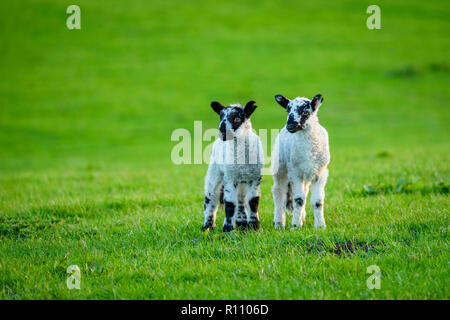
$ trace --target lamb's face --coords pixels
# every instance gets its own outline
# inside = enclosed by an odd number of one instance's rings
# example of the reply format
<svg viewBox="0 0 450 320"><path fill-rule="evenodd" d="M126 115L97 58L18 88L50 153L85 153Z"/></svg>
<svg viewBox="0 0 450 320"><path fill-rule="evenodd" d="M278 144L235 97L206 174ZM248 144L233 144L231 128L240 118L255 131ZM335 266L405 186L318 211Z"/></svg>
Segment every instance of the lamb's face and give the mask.
<svg viewBox="0 0 450 320"><path fill-rule="evenodd" d="M309 125L310 120L312 115L313 115L317 112L318 108L323 100L322 96L318 93L312 100L302 97L298 97L292 100L290 100L281 95L276 95L275 98L278 103L288 112L286 128L290 133L294 133L300 130L306 129Z"/></svg>
<svg viewBox="0 0 450 320"><path fill-rule="evenodd" d="M236 132L246 120L244 113L243 107L230 106L223 109L220 113L220 123L219 127L220 135L223 141L230 140L234 137Z"/></svg>
<svg viewBox="0 0 450 320"><path fill-rule="evenodd" d="M227 107L222 106L219 102L213 101L211 104L211 106L215 112L219 114L220 118L219 130L221 139L225 141L233 139L238 131L246 121L249 121L250 116L256 108L255 102L251 101L246 104L245 108L243 108L239 105L231 105Z"/></svg>

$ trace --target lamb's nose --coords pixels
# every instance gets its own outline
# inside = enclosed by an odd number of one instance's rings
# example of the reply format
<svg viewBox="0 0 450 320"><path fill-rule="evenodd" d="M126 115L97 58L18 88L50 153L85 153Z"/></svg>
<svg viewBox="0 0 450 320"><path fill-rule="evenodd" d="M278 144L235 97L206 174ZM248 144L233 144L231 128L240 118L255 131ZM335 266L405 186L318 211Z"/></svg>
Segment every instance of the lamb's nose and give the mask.
<svg viewBox="0 0 450 320"><path fill-rule="evenodd" d="M295 130L297 127L297 125L292 123L291 124L287 124L286 129L291 132Z"/></svg>

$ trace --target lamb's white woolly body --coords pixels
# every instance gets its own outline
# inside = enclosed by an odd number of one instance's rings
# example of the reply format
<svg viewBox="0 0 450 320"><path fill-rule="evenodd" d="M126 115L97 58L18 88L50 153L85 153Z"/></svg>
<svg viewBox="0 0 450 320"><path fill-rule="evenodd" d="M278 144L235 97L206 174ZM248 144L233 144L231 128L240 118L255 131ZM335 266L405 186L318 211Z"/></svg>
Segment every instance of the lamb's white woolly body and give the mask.
<svg viewBox="0 0 450 320"><path fill-rule="evenodd" d="M222 187L224 199L226 215L223 226L223 231L231 231L235 225L239 227L250 227L255 229L259 228L258 203L259 205L261 173L264 161L262 145L260 139L252 130L250 119L246 118L237 129L233 130L227 119L228 113L235 111L241 112L242 108L240 105L233 105L221 111L221 125L233 135L232 139L225 141L220 138L214 142L209 166L205 181L204 221L202 229L214 228L217 208Z"/></svg>
<svg viewBox="0 0 450 320"><path fill-rule="evenodd" d="M303 225L306 213L305 208L306 199L310 186L312 190L311 197L311 202L314 212L315 227L325 227L325 222L323 214L324 195L324 188L328 175L327 166L330 160L328 137L327 131L318 123L317 112L321 99L318 103L316 108L311 108L311 100L304 98L295 98L285 107L288 111L288 127L290 119L293 123L291 127L302 122L302 112L308 115L304 121L304 129L291 133L284 127L277 138L272 156L272 169L274 181L273 196L275 205L274 220L275 227L285 227L285 213L286 205L291 211L293 205L293 212L292 227L299 227ZM295 203L290 203L293 197Z"/></svg>
<svg viewBox="0 0 450 320"><path fill-rule="evenodd" d="M328 147L328 136L327 132L317 121L317 119L310 119L314 124L301 131L294 133L289 133L285 127L281 131L276 140L275 150L279 149L279 153L273 156L273 169L276 169L277 157L280 164L279 171L286 170L297 176L302 180L311 181L320 174L324 167L328 165L330 158Z"/></svg>

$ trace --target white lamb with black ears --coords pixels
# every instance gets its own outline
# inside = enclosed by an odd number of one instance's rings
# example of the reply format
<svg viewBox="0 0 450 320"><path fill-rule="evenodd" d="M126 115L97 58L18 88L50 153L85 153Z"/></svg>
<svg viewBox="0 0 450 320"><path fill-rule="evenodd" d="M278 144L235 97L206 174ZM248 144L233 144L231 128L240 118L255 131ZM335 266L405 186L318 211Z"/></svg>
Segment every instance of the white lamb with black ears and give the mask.
<svg viewBox="0 0 450 320"><path fill-rule="evenodd" d="M259 138L252 130L250 119L251 115L257 107L254 101L249 101L244 108L237 104L225 107L218 102L212 101L211 106L216 113L220 115L219 138L214 142L209 166L205 181L204 217L203 230L215 228L216 213L222 190L224 199L225 211L225 219L223 225L223 231L228 232L234 229L235 225L239 228L259 229L260 225L258 214L258 208L260 196L260 186L263 164L264 164L262 144Z"/></svg>
<svg viewBox="0 0 450 320"><path fill-rule="evenodd" d="M276 95L275 99L288 113L286 126L281 131L276 140L272 161L272 169L274 184L272 189L275 206L274 217L274 227L285 227L285 209L293 210L292 223L293 228L302 226L305 220L306 213L305 208L306 199L310 186L312 190L311 195L311 203L314 213L314 227L326 227L323 210L324 206L324 189L328 175L328 166L330 159L328 133L319 123L317 115L318 110L323 100L322 96L318 94L311 100L301 97L290 100L281 95Z"/></svg>

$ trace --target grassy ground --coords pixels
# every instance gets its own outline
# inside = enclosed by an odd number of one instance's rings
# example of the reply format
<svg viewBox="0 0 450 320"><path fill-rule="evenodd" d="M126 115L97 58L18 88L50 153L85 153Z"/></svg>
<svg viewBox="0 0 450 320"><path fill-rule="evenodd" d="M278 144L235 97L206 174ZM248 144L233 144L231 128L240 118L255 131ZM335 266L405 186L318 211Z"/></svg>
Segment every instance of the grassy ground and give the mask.
<svg viewBox="0 0 450 320"><path fill-rule="evenodd" d="M450 40L449 3L438 1L380 1L382 30L367 30L366 23L368 1L283 1L283 5L268 1L228 1L219 5L205 0L188 3L184 1L76 1L81 8L82 29L69 31L65 26L67 1L0 1L0 253L0 299L106 298L111 299L239 299L243 298L292 299L449 299L449 129ZM170 158L172 130L180 127L193 131L193 120L203 120L203 129L217 127L217 117L208 106L212 99L227 103L255 99L260 107L253 116L253 128L282 128L286 115L272 98L277 92L290 97L322 93L325 99L320 112L320 121L329 130L332 157L325 210L326 231L314 230L309 205L305 228L295 231L273 231L272 224L271 176L262 178L261 232L201 233L204 165L173 165ZM81 268L81 290L66 289L66 268L73 263ZM366 268L375 264L381 269L381 290L368 290Z"/></svg>

